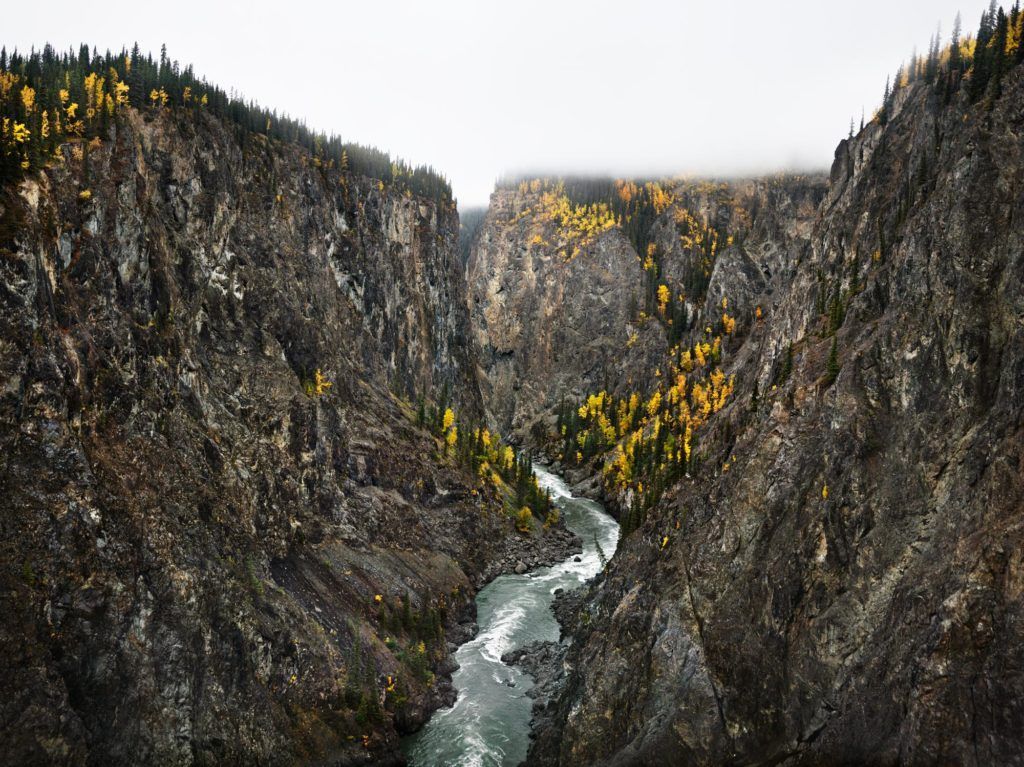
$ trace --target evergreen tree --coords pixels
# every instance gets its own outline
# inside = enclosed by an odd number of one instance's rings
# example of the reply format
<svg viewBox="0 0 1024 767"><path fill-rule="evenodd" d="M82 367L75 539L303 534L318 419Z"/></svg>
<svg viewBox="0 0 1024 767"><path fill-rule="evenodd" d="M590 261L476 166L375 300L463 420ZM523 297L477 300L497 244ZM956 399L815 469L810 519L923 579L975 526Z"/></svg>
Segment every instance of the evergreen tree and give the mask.
<svg viewBox="0 0 1024 767"><path fill-rule="evenodd" d="M960 48L960 37L962 25L961 14L958 12L955 19L951 37L949 67L950 71L958 74L962 66L962 60Z"/></svg>
<svg viewBox="0 0 1024 767"><path fill-rule="evenodd" d="M834 291L829 310L829 333L834 334L841 326L844 319L844 304L840 290L837 286Z"/></svg>
<svg viewBox="0 0 1024 767"><path fill-rule="evenodd" d="M928 52L924 58L923 69L923 78L927 84L932 84L935 78L937 66L937 55L938 45L935 36L931 36L929 40Z"/></svg>
<svg viewBox="0 0 1024 767"><path fill-rule="evenodd" d="M892 92L889 78L887 76L882 103L879 113L879 119L882 125L886 124L889 118L890 102L891 102Z"/></svg>
<svg viewBox="0 0 1024 767"><path fill-rule="evenodd" d="M975 50L969 88L970 100L975 101L985 93L990 79L992 67L990 46L995 24L995 4L993 0L989 10L982 15L976 40Z"/></svg>
<svg viewBox="0 0 1024 767"><path fill-rule="evenodd" d="M787 346L782 369L779 378L779 383L781 384L786 382L792 373L793 367L793 346L791 341Z"/></svg>
<svg viewBox="0 0 1024 767"><path fill-rule="evenodd" d="M1001 80L1008 66L1006 51L1008 32L1008 21L1003 9L999 8L997 12L992 41L990 59L990 79L989 90L994 100L1001 95Z"/></svg>
<svg viewBox="0 0 1024 767"><path fill-rule="evenodd" d="M1013 23L1013 27L1016 31L1017 46L1015 64L1019 64L1024 62L1024 11L1020 11L1019 0L1014 6L1014 14L1015 20Z"/></svg>
<svg viewBox="0 0 1024 767"><path fill-rule="evenodd" d="M838 355L837 336L833 336L832 342L829 355L827 362L826 379L828 385L831 385L836 379L840 371L840 367L838 359Z"/></svg>

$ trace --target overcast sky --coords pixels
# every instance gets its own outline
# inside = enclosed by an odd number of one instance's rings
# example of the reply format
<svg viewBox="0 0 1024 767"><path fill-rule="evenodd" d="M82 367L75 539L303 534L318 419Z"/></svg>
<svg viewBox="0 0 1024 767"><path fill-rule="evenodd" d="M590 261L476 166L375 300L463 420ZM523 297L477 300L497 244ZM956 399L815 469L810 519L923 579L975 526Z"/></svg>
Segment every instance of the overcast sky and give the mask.
<svg viewBox="0 0 1024 767"><path fill-rule="evenodd" d="M916 46L923 51L938 22L946 38L958 9L963 13L965 31L974 31L988 0L617 0L514 0L498 3L481 0L367 0L363 2L253 2L108 0L91 10L77 0L28 0L6 9L0 42L23 49L48 42L62 48L85 41L102 49L138 43L156 53L165 42L171 57L194 66L197 74L350 140L376 145L416 163L429 163L449 177L462 206L485 203L497 176L518 171L731 174L829 166L836 143L847 134L850 118L878 105L886 79Z"/></svg>

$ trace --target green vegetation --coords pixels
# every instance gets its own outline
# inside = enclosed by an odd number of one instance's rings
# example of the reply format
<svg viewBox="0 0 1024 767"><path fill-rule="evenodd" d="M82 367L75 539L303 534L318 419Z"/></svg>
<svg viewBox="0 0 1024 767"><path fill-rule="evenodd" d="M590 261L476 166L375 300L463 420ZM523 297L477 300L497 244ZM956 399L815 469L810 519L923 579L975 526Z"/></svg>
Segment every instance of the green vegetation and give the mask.
<svg viewBox="0 0 1024 767"><path fill-rule="evenodd" d="M776 385L782 385L788 380L792 373L793 369L793 342L788 342L785 355L783 359L783 363L776 380Z"/></svg>
<svg viewBox="0 0 1024 767"><path fill-rule="evenodd" d="M606 490L628 500L629 508L622 521L624 536L640 526L649 510L658 502L666 489L695 467L698 458L694 453L698 433L713 414L725 407L734 390L734 379L726 377L718 365L721 358L721 336L707 336L692 347L675 347L670 351L664 375L659 368L654 375L656 383L651 394L644 399L636 390L620 398L602 391L591 395L575 409L563 404L559 409L555 436L557 457L566 465L581 465L595 458L602 462L602 474Z"/></svg>
<svg viewBox="0 0 1024 767"><path fill-rule="evenodd" d="M346 708L355 711L355 721L361 726L382 721L383 715L377 691L377 671L372 654L366 652L363 647L358 626L350 622L349 631L351 638L351 646L346 662L346 673L344 697Z"/></svg>
<svg viewBox="0 0 1024 767"><path fill-rule="evenodd" d="M833 336L832 342L827 362L826 371L826 384L831 385L836 379L840 371L840 366L838 358L838 353L837 336Z"/></svg>
<svg viewBox="0 0 1024 767"><path fill-rule="evenodd" d="M253 593L259 596L263 596L264 592L264 586L262 581L257 573L255 563L251 555L247 555L245 562L246 574L249 587Z"/></svg>
<svg viewBox="0 0 1024 767"><path fill-rule="evenodd" d="M444 638L444 627L447 617L447 601L443 595L433 599L425 597L419 599L422 609L415 609L411 594L407 593L391 601L383 597L375 598L377 617L380 626L393 635L404 635L411 641L432 643Z"/></svg>
<svg viewBox="0 0 1024 767"><path fill-rule="evenodd" d="M307 150L314 166L370 177L447 205L453 205L449 182L427 166L412 167L375 148L344 142L339 137L310 130L304 123L229 94L195 75L191 66L182 67L162 50L158 61L140 52L137 44L129 51L99 53L83 44L77 52L57 53L50 45L27 56L0 50L0 184L6 184L25 173L64 159L58 151L62 144L73 143L86 156L94 141L109 139L111 129L126 109L155 110L174 109L178 115L196 118L204 111L235 125L243 142L247 134L259 134L275 141L292 143Z"/></svg>
<svg viewBox="0 0 1024 767"><path fill-rule="evenodd" d="M504 499L506 511L512 516L518 516L524 507L530 512L532 518L547 520L554 507L549 492L540 489L529 456L522 452L518 453L501 439L500 435L475 422L461 423L450 403L447 387L443 388L440 400L434 404L421 399L417 408L417 422L441 440L443 454L469 470L483 482L491 484Z"/></svg>
<svg viewBox="0 0 1024 767"><path fill-rule="evenodd" d="M892 115L896 98L900 90L913 83L923 82L932 87L947 103L964 86L971 101L976 102L984 98L998 99L1002 92L1002 80L1010 69L1024 61L1024 15L1016 2L1008 14L992 0L988 10L982 14L976 36L961 37L962 25L958 14L948 46L942 47L938 33L933 37L926 56L913 55L909 63L899 68L894 78L887 80L881 105L874 118L884 125Z"/></svg>

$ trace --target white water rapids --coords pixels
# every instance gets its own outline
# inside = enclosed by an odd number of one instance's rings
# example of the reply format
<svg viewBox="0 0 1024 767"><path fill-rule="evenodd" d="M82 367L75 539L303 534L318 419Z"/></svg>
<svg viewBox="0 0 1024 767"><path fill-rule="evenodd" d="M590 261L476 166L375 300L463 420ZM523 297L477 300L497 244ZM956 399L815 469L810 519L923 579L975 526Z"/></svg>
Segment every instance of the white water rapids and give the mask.
<svg viewBox="0 0 1024 767"><path fill-rule="evenodd" d="M583 551L576 562L573 556L557 565L522 575L501 575L480 591L476 598L479 631L476 637L459 648L455 655L460 667L452 679L459 696L453 707L437 711L421 731L405 740L404 750L412 767L515 767L525 758L529 741L529 723L532 700L525 695L533 680L518 670L500 662L503 654L538 640L558 641L559 629L550 607L557 589L574 590L595 576L603 567L598 545L607 559L616 551L620 526L593 500L575 497L560 477L534 466L540 487L549 489L566 525L582 539Z"/></svg>

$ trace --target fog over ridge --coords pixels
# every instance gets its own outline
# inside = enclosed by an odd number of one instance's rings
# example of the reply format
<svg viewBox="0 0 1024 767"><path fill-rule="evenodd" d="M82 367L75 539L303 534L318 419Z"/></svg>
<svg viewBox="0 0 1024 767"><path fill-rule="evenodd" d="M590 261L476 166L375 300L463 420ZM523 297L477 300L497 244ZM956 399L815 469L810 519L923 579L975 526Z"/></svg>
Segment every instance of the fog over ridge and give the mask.
<svg viewBox="0 0 1024 767"><path fill-rule="evenodd" d="M8 10L3 45L23 50L49 43L61 49L84 43L114 50L138 40L142 49L157 52L165 42L172 57L224 88L234 88L262 104L305 119L309 126L379 147L412 162L429 164L450 178L463 205L485 204L496 178L525 169L543 174L735 176L828 168L836 145L865 108L868 119L880 100L885 80L914 50L925 51L938 22L945 41L959 10L969 32L988 3L984 0L868 0L852 5L796 0L774 4L713 0L637 0L628 6L608 0L487 4L462 0L428 3L399 0L389 3L313 2L282 9L271 2L177 3L173 9L112 0L102 14L82 14L68 0L17 5ZM81 19L70 33L52 20L71 12ZM297 77L292 62L301 60L309 76Z"/></svg>

